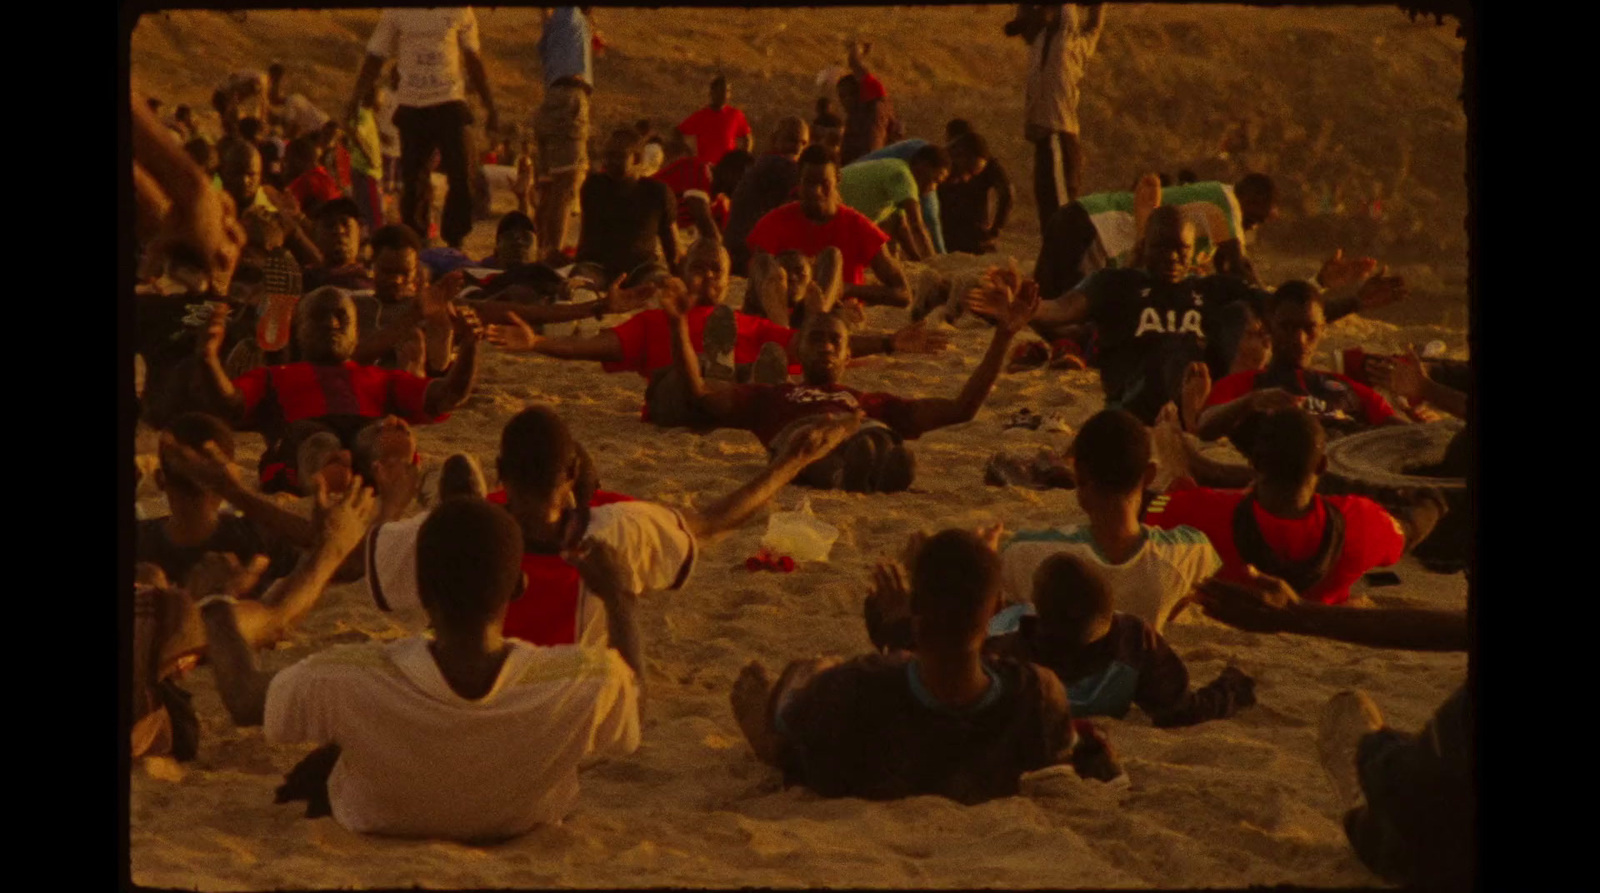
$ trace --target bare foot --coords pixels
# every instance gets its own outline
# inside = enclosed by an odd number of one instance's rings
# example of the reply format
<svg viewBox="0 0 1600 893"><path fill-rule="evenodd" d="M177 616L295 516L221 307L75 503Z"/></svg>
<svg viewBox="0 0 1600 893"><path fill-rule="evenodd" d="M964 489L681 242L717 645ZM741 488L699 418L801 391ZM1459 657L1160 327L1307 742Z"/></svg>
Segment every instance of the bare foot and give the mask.
<svg viewBox="0 0 1600 893"><path fill-rule="evenodd" d="M730 701L736 720L759 760L777 767L779 760L779 743L777 733L773 728L770 707L772 685L766 669L759 661L752 661L743 668L732 689Z"/></svg>
<svg viewBox="0 0 1600 893"><path fill-rule="evenodd" d="M1159 490L1165 490L1172 482L1185 477L1192 477L1188 451L1176 404L1168 403L1160 412L1152 429L1152 441L1153 451L1160 473Z"/></svg>
<svg viewBox="0 0 1600 893"><path fill-rule="evenodd" d="M1342 808L1348 810L1358 807L1363 799L1356 759L1360 742L1366 735L1384 728L1381 713L1370 697L1360 690L1346 690L1334 695L1323 709L1318 726L1318 752L1324 769L1337 794Z"/></svg>
<svg viewBox="0 0 1600 893"><path fill-rule="evenodd" d="M1200 413L1204 408L1212 387L1212 383L1208 367L1202 362L1193 362L1185 370L1182 383L1181 421L1183 430L1192 433L1196 432Z"/></svg>

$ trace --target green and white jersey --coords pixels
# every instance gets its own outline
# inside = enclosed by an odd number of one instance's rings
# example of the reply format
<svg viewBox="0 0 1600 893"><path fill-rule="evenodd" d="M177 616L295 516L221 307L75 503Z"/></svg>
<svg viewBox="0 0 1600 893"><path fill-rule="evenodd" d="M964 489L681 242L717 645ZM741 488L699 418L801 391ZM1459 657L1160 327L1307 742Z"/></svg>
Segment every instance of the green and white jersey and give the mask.
<svg viewBox="0 0 1600 893"><path fill-rule="evenodd" d="M1196 258L1208 258L1220 243L1236 239L1243 243L1242 215L1232 186L1212 181L1162 189L1162 205L1177 205L1183 217L1196 225ZM1133 213L1134 197L1133 192L1113 192L1081 196L1078 201L1090 215L1111 268L1132 266L1136 235Z"/></svg>

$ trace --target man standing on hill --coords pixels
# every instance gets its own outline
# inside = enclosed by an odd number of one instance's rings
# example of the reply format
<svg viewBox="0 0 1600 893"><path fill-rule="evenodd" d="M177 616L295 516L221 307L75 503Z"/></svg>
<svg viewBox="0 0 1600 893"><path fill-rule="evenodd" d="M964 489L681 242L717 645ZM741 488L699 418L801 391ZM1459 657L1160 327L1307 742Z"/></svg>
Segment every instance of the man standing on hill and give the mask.
<svg viewBox="0 0 1600 893"><path fill-rule="evenodd" d="M714 167L726 153L735 149L751 150L752 146L752 131L742 111L728 104L729 92L726 77L719 75L711 81L708 106L695 112L678 125L676 130L685 137L694 137L698 162Z"/></svg>
<svg viewBox="0 0 1600 893"><path fill-rule="evenodd" d="M447 245L458 250L472 226L469 127L474 121L466 99L467 79L484 104L487 131L498 131L498 120L481 56L477 23L471 7L384 9L367 47L367 52L344 121L355 120L361 100L372 89L387 59L394 57L400 80L394 122L400 133L403 222L419 233L429 232L416 192L435 150L449 182L441 230Z"/></svg>
<svg viewBox="0 0 1600 893"><path fill-rule="evenodd" d="M1086 65L1097 46L1104 22L1102 5L1095 3L1082 12L1074 5L1023 5L1019 6L1017 16L1005 25L1006 36L1020 36L1030 45L1029 70L1025 93L1025 137L1035 145L1035 193L1041 232L1057 208L1079 196L1083 157L1079 140L1078 103Z"/></svg>
<svg viewBox="0 0 1600 893"><path fill-rule="evenodd" d="M553 266L563 266L566 262L562 254L569 218L577 201L580 187L588 169L587 143L590 129L589 99L593 89L592 60L595 38L588 7L559 7L546 15L538 48L543 72L545 94L532 122L537 142L535 162L540 191L536 213L538 238Z"/></svg>

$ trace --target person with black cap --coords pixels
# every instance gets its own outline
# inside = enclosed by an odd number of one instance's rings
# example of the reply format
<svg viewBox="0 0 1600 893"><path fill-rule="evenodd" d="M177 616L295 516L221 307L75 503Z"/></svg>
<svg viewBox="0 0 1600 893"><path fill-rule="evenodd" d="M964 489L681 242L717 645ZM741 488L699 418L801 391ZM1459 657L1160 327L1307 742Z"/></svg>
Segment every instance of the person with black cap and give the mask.
<svg viewBox="0 0 1600 893"><path fill-rule="evenodd" d="M306 268L303 274L306 292L328 285L348 290L361 291L374 289L372 273L369 267L360 261L361 245L360 209L352 199L343 197L324 203L313 216L313 238L323 258L323 264Z"/></svg>

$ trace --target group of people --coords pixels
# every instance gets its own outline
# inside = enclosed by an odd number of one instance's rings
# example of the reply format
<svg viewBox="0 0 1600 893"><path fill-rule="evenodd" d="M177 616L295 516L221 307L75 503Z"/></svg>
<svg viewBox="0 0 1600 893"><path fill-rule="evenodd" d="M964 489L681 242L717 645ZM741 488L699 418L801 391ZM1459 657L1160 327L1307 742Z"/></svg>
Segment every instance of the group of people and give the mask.
<svg viewBox="0 0 1600 893"><path fill-rule="evenodd" d="M729 701L755 756L824 796L942 795L966 803L1019 793L1025 773L1061 765L1103 782L1126 776L1100 718L1139 710L1164 729L1224 719L1256 703L1254 680L1234 666L1198 688L1163 632L1188 611L1256 632L1291 632L1380 647L1466 650L1464 614L1350 607L1351 584L1425 540L1447 508L1440 494L1421 490L1390 506L1320 488L1329 437L1422 416L1425 403L1465 416L1467 397L1415 356L1371 359L1341 373L1309 366L1327 321L1404 298L1404 282L1336 252L1314 278L1264 290L1244 254L1244 233L1272 216L1270 178L1166 188L1148 175L1130 193L1078 196L1077 77L1103 26L1100 8L1025 7L1006 29L1030 41L1032 67L1079 70L1028 88L1045 242L1032 276L993 266L974 289L949 291L940 316L921 314L902 266L948 250L987 254L1012 211L1011 183L971 125L952 120L942 143L900 138L882 83L865 67L871 45L854 42L837 93L847 115L779 120L761 157L722 76L711 82L709 104L672 130L650 177L640 128L618 128L588 172L590 57L599 43L585 8L547 12L540 50L546 93L534 121L538 198L501 217L490 257L456 256L471 226L467 87L497 124L471 9L385 10L370 41L347 117L358 137L350 168L383 183L386 152L363 137L387 60L395 59L401 222L387 222L337 170L339 124L293 136L281 188L270 183L253 117L238 118L211 166L142 100L133 102L133 150L146 283L139 294L142 420L162 433L155 479L171 509L136 532L134 755L194 755L199 728L180 679L203 659L232 719L277 743L316 743L278 793L359 832L472 840L505 839L564 816L578 799L580 763L638 747L645 694L638 598L690 587L702 548L751 520L786 484L888 494L913 486L918 436L975 419L997 382L1035 343L1099 369L1108 407L1083 424L1060 468L1088 522L1038 531L953 530L917 535L861 585L870 655L744 667ZM641 375L641 425L750 431L770 453L760 473L699 507L681 510L601 487L601 468L552 407L528 406L502 428L492 492L474 456L448 456L426 501L414 426L443 423L473 393L484 344ZM1415 879L1460 868L1444 852L1461 826L1463 697L1420 739L1377 728L1372 705L1354 695L1331 704L1322 735L1331 773L1347 782L1351 843L1384 876ZM332 582L356 582L417 635L397 641L330 648L274 675L261 671L255 653L289 634ZM852 356L946 351L949 321L965 314L994 326L988 347L957 394L917 398L857 389L844 382ZM438 248L414 193L436 154L450 179ZM265 441L256 482L243 481L232 464L240 431ZM863 304L918 310L894 331L865 331ZM1249 465L1223 466L1199 454L1192 440L1230 437ZM268 121L282 75L228 94L233 103L260 93ZM590 335L546 336L546 325L591 318L611 323ZM582 216L574 256L560 254L573 203ZM741 306L728 300L732 276L747 278ZM1410 401L1397 412L1372 385ZM452 764L450 779L413 769Z"/></svg>

